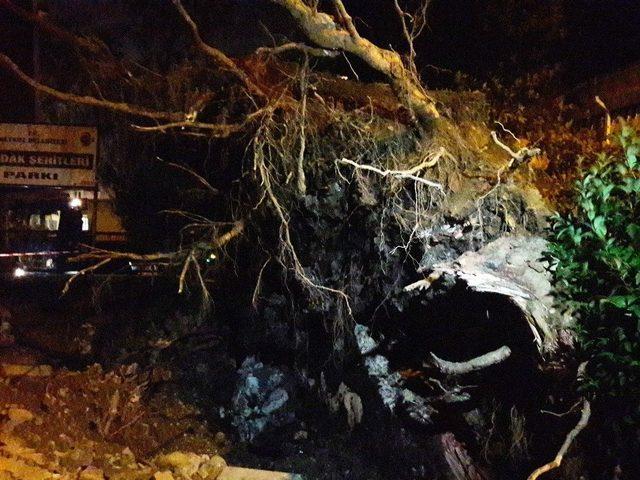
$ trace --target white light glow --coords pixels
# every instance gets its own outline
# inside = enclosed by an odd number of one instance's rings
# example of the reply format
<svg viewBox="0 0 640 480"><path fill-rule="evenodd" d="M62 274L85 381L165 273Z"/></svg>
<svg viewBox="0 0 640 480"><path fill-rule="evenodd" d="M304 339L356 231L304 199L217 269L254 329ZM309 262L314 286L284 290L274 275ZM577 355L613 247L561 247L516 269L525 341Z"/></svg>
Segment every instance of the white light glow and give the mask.
<svg viewBox="0 0 640 480"><path fill-rule="evenodd" d="M20 278L26 276L27 272L26 270L20 267L16 267L18 268L15 268L13 274L15 278Z"/></svg>
<svg viewBox="0 0 640 480"><path fill-rule="evenodd" d="M69 202L69 207L74 208L80 208L82 205L82 201L81 199L76 197L76 198L71 199Z"/></svg>

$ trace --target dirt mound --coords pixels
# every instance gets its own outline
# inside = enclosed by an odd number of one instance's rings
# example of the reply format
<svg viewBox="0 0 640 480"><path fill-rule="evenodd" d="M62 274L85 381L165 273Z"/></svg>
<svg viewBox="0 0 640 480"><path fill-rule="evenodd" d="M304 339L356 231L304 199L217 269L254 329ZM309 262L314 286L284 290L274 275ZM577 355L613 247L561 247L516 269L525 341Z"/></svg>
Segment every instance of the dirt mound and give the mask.
<svg viewBox="0 0 640 480"><path fill-rule="evenodd" d="M229 449L224 434L209 426L196 409L182 402L168 387L169 373L158 369L142 371L134 364L106 372L96 365L79 372L53 368L47 365L7 364L2 365L0 392L2 427L0 431L0 478L41 479L55 478L110 479L126 479L173 478L215 478L225 463L219 456ZM170 472L158 477L156 471Z"/></svg>

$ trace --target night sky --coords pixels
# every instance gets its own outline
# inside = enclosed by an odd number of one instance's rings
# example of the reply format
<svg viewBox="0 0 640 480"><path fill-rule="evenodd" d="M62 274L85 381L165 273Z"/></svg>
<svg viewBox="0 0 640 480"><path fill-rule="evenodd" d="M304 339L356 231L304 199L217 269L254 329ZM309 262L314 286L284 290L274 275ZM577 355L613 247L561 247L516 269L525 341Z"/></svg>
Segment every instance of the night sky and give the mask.
<svg viewBox="0 0 640 480"><path fill-rule="evenodd" d="M534 71L543 65L561 62L565 68L567 87L596 75L610 72L640 60L640 0L432 0L429 10L429 27L417 42L418 64L429 87L447 87L429 66L466 72L481 81L496 76L508 81L528 71ZM184 30L168 0L50 0L42 3L51 14L71 26L80 26L80 32L95 31L118 51L144 64L146 54L142 44L161 46L158 51L184 51L189 48L188 36L176 34ZM266 0L239 0L203 1L185 0L185 4L197 19L207 40L235 56L247 55L261 45L303 38L286 14ZM356 21L361 33L380 45L403 51L405 47L391 0L345 0L346 4ZM31 62L31 31L0 8L0 49L13 57L29 71ZM0 73L0 95L12 99L0 115L8 120L21 119L20 104L30 97L23 87ZM355 68L364 80L374 80L365 67L355 62ZM347 63L339 61L332 68L339 73L350 73ZM416 0L405 2L408 11L415 8ZM19 0L27 6L31 1Z"/></svg>

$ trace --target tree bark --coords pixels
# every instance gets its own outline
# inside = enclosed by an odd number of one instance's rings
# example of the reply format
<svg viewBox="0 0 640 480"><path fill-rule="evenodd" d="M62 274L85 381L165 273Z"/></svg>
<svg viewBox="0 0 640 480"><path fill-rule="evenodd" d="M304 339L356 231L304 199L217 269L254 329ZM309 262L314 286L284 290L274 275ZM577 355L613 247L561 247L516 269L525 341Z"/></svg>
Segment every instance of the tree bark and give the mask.
<svg viewBox="0 0 640 480"><path fill-rule="evenodd" d="M507 346L503 346L498 349L485 354L463 362L452 362L441 359L431 352L432 364L443 373L449 375L460 375L487 368L502 362L508 358L511 354L511 349Z"/></svg>
<svg viewBox="0 0 640 480"><path fill-rule="evenodd" d="M402 61L402 57L396 52L380 48L357 33L350 16L345 11L341 1L335 0L342 18L346 25L345 29L338 25L330 15L318 11L308 6L301 0L271 0L283 7L289 12L311 41L323 48L342 51L353 54L361 59L374 69L382 73L388 77L396 93L420 119L431 120L439 117L434 100L428 96L418 80L405 66Z"/></svg>

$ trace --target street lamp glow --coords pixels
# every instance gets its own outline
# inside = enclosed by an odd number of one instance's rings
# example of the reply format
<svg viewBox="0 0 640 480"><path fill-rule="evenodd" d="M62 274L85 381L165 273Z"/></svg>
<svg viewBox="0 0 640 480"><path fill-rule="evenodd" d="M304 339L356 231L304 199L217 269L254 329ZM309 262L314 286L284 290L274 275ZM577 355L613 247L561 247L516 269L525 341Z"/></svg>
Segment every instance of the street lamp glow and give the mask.
<svg viewBox="0 0 640 480"><path fill-rule="evenodd" d="M81 199L76 197L76 198L71 199L69 202L69 207L72 208L80 208L82 205L82 201Z"/></svg>

